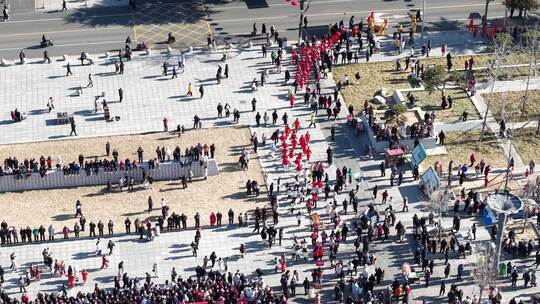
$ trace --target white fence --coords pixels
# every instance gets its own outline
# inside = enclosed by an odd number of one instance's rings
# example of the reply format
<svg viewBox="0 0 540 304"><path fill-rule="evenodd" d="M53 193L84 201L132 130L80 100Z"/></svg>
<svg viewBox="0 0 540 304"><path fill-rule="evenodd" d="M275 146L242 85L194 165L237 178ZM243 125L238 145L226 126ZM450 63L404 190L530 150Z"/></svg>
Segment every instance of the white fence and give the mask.
<svg viewBox="0 0 540 304"><path fill-rule="evenodd" d="M161 163L153 169L149 169L146 162L131 170L120 170L109 172L105 172L101 167L96 175L92 172L89 176L82 168L79 172L79 174L65 175L62 170L56 170L50 171L42 178L39 173L34 173L30 176L17 177L16 175L8 175L0 177L0 192L7 192L44 189L67 188L82 186L106 185L110 181L113 185L117 185L120 179L125 176L132 177L138 182L142 182L143 170L147 177L152 177L155 181L177 179L188 174L190 167L193 173L193 177L204 177L207 169L207 176L211 176L219 174L219 170L215 159L211 159L207 161L207 167L201 166L200 162L195 161L188 165L181 165L178 161L173 161Z"/></svg>

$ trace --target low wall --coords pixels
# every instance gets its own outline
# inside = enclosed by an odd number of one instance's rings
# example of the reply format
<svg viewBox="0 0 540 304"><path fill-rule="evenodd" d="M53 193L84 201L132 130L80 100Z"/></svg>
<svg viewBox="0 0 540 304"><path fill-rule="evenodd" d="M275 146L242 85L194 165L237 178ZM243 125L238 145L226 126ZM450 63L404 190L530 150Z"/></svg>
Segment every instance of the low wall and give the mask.
<svg viewBox="0 0 540 304"><path fill-rule="evenodd" d="M85 171L81 169L78 174L64 175L63 170L51 170L42 178L39 173L34 173L28 177L24 176L20 179L15 175L0 176L0 192L8 192L30 190L65 188L84 186L106 185L109 180L113 185L118 185L120 178L126 175L134 178L136 182L142 182L143 171L145 171L147 177L152 177L155 181L176 179L188 173L190 167L194 177L203 177L207 168L207 175L211 176L219 174L219 170L215 159L208 160L206 169L197 162L193 162L189 165L182 166L180 162L172 161L161 163L155 169L149 169L146 162L141 164L136 168L128 171L122 170L107 172L101 167L97 174L87 175Z"/></svg>
<svg viewBox="0 0 540 304"><path fill-rule="evenodd" d="M372 147L375 152L385 152L389 147L389 141L376 141L373 132L370 127L367 116L366 117L364 113L361 118L364 126L364 129L367 133L368 138ZM430 137L426 138L422 138L418 140L424 146L426 150L431 149L436 147L436 137ZM408 138L406 139L401 139L399 143L405 146L409 146L410 150L412 151L414 144L414 139Z"/></svg>

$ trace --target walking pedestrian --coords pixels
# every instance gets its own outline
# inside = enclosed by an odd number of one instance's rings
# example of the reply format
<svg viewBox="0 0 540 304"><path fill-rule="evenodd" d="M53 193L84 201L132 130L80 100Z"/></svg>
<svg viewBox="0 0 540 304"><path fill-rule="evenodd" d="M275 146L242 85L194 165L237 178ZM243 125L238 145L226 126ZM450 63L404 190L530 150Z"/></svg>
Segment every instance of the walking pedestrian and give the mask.
<svg viewBox="0 0 540 304"><path fill-rule="evenodd" d="M73 72L72 74L70 63L68 62L66 66L66 77L70 75L73 75Z"/></svg>
<svg viewBox="0 0 540 304"><path fill-rule="evenodd" d="M121 88L118 89L119 101L121 103L123 101L124 93L123 89Z"/></svg>
<svg viewBox="0 0 540 304"><path fill-rule="evenodd" d="M163 68L162 76L167 76L168 74L168 63L166 62L164 62L162 66Z"/></svg>
<svg viewBox="0 0 540 304"><path fill-rule="evenodd" d="M76 123L74 118L72 116L70 119L70 124L71 130L70 135L71 137L74 133L74 135L77 136L76 127Z"/></svg>
<svg viewBox="0 0 540 304"><path fill-rule="evenodd" d="M49 51L45 50L43 55L44 59L44 63L46 61L50 64L52 62L48 54L48 52Z"/></svg>
<svg viewBox="0 0 540 304"><path fill-rule="evenodd" d="M67 5L66 0L63 0L62 3L62 7L61 11L67 11Z"/></svg>
<svg viewBox="0 0 540 304"><path fill-rule="evenodd" d="M193 87L191 81L188 85L187 96L193 96Z"/></svg>
<svg viewBox="0 0 540 304"><path fill-rule="evenodd" d="M48 102L47 105L48 111L49 113L53 110L51 109L54 109L54 101L53 97L50 97Z"/></svg>
<svg viewBox="0 0 540 304"><path fill-rule="evenodd" d="M93 87L93 83L92 76L90 73L88 76L88 81L87 88L89 88Z"/></svg>
<svg viewBox="0 0 540 304"><path fill-rule="evenodd" d="M202 99L204 95L204 87L202 83L199 88L200 98Z"/></svg>

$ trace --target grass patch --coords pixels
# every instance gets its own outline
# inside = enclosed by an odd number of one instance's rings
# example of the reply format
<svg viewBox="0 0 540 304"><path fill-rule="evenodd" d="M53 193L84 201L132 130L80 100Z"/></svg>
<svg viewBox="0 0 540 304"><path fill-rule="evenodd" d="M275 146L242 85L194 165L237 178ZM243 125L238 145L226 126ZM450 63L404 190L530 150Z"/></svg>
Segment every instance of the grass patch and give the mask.
<svg viewBox="0 0 540 304"><path fill-rule="evenodd" d="M338 66L333 69L333 76L336 81L343 79L347 74L349 79L353 79L351 85L341 90L343 97L347 102L352 103L355 108L362 109L365 100L371 101L375 92L383 88L387 89L388 94L392 94L395 89L406 89L411 87L407 79L408 72L402 71L395 71L395 67L394 62L387 61L383 62L376 62L360 64L353 64ZM358 71L362 78L358 81L354 80L354 76ZM376 109L379 105L374 104Z"/></svg>
<svg viewBox="0 0 540 304"><path fill-rule="evenodd" d="M518 153L521 157L523 162L527 165L532 158L536 164L540 164L540 136L536 135L536 128L522 128L514 130L514 135L512 141Z"/></svg>
<svg viewBox="0 0 540 304"><path fill-rule="evenodd" d="M333 76L336 81L343 79L346 74L351 81L351 85L341 90L343 97L348 104L352 104L357 109L362 109L365 100L372 101L374 93L382 88L386 88L389 95L391 95L395 89L406 89L412 87L407 78L411 71L395 71L395 62L393 61L367 63L340 65L333 68ZM527 75L528 67L520 67L516 68L504 68L500 79L514 79L520 75L521 79ZM528 63L528 55L521 53L511 52L502 59L502 65ZM475 67L485 67L490 65L494 55L488 54L473 56L475 61ZM429 65L446 65L446 59L439 57L421 58L421 63L426 67ZM464 61L469 59L472 56L453 56L454 68L459 69L464 69ZM474 72L478 82L486 81L490 78L486 70L482 70ZM361 80L356 81L353 76L358 72L362 76ZM374 103L374 107L380 109L385 107ZM402 68L406 67L402 59Z"/></svg>
<svg viewBox="0 0 540 304"><path fill-rule="evenodd" d="M440 155L428 156L423 163L424 166L431 166L437 161L442 162L444 170L446 171L449 161L453 160L455 166L465 163L469 163L469 156L474 153L478 161L484 159L486 163L492 166L492 168L505 167L507 163L507 161L503 150L489 130L486 130L482 145L477 148L477 143L480 137L480 130L470 130L463 132L446 132L445 147L448 153L444 155Z"/></svg>
<svg viewBox="0 0 540 304"><path fill-rule="evenodd" d="M500 92L489 94L483 94L486 104L490 101L490 109L493 115L497 120L501 120L505 116L507 121L514 122L536 120L540 112L540 90L529 90L527 100L525 103L525 113L522 112L524 91ZM504 105L506 113L503 116L503 105ZM505 102L503 102L503 97L505 98Z"/></svg>
<svg viewBox="0 0 540 304"><path fill-rule="evenodd" d="M449 109L447 108L443 110L441 107L441 96L439 91L436 91L431 94L426 91L413 92L413 94L416 98L416 105L420 107L424 111L435 111L436 117L436 121L443 122L454 122L459 120L465 110L469 113L468 119L470 120L479 119L480 117L474 105L466 92L460 89L450 89L446 91L447 96L451 96L453 101L453 106Z"/></svg>

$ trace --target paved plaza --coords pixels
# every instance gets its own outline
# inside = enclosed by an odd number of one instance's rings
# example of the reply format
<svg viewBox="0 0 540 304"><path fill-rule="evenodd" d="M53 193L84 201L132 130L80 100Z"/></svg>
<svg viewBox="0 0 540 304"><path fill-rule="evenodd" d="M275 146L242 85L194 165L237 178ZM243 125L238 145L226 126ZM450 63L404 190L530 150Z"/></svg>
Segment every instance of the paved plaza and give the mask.
<svg viewBox="0 0 540 304"><path fill-rule="evenodd" d="M374 240L369 251L376 256L376 266L385 269L384 282L375 287L376 292L387 289L394 279L403 280L402 263L414 264L414 252L419 244L410 233L414 214L428 215L426 198L408 170L400 187L389 185L388 177L380 177L379 165L385 156L366 157L365 148L369 141L365 133L355 137L353 129L347 126L343 109L337 121L328 121L323 110L318 112L315 127L309 127L311 110L303 105L301 92L297 95L295 107L290 109L286 91L292 86L284 84L283 72L278 74L269 58L263 58L259 46L225 50L196 49L183 55L176 49L171 53L153 50L149 55L137 51L132 61L125 62L125 74L115 74L115 56L107 57L103 54L90 54L95 64L82 66L75 55L66 59L55 57L50 65L32 57L23 65L12 60L7 67L0 67L0 98L4 106L0 118L0 142L4 144L70 139L70 124L57 124L57 112L72 113L77 125L78 138L163 131L162 120L167 117L171 130L179 124L191 129L194 115L201 117L203 128L234 126L232 118L217 118L216 104L227 104L241 112L238 125L247 125L260 136L264 133L268 138L280 126L255 127L255 114L277 110L280 116L287 111L290 123L297 117L301 122L300 134L311 134L311 162L326 161L326 149L331 146L335 152L333 164L325 168L333 182L336 169L346 166L354 172L355 178L337 198L338 203L349 197L347 192L358 187L359 210L363 213L371 203L382 213L388 206L372 196L372 190L376 185L380 192L387 190L392 199L397 222L401 222L407 229L405 241L397 243L393 227L388 241ZM53 258L91 272L87 285L79 284L68 293L73 296L80 291L92 291L95 284L107 288L113 287L118 263L124 260L124 267L130 276L144 278L156 261L159 266L158 276L153 280L161 284L170 278L170 269L174 266L183 277L194 275L195 267L214 251L220 258L228 258L228 272L240 271L254 278L257 267L263 271L265 281L279 293L281 273L275 273L273 260L282 255L291 256L293 237L310 239L310 225L307 209L300 207L302 221L299 227L285 188L286 183L294 183L294 175L282 167L280 158L271 158L270 144L258 149L267 184L281 180L279 195L279 222L275 227L284 229L283 243L269 249L259 235L253 233L253 221L248 228L230 225L203 228L200 249L197 257L193 257L189 246L196 230L164 232L151 242L140 241L136 235L118 235L111 238L116 244L108 269L100 269L101 259L96 253L96 239L88 238L23 245L0 247L0 264L6 271L4 289L16 298L20 295L17 280L31 264L42 263L41 250L50 248ZM479 293L472 271L478 260L476 254L470 254L463 260L452 253L450 257L452 268L450 277L446 279L447 289L455 282L471 298ZM444 254L435 254L436 262L430 286L425 286L423 279L412 285L413 303L447 303L447 296L439 296L439 285L444 276ZM540 292L539 287L511 287L509 279L501 279L502 303L508 303L512 297L526 300ZM40 282L33 282L27 287L29 295L33 297L39 292L57 292L67 282L65 278L53 277L48 272ZM334 303L333 291L338 278L325 256L321 303ZM350 208L347 214L340 213L345 224L352 228L349 239L341 244L337 259L348 263L355 255L352 222L355 216ZM301 283L305 277L311 278L311 272L315 267L309 250L309 260L289 261L287 269L299 271ZM477 217L463 217L461 230L466 231L474 222L479 226L475 243L490 239L490 227L480 224ZM315 210L321 215L326 232L334 228L326 208L329 201L322 199ZM468 41L467 33L433 34L432 41ZM108 101L112 117L119 116L118 121L106 121L102 110L95 112L95 99ZM269 72L267 83L252 93L250 82L265 70ZM455 54L470 54L480 49L480 44L455 44ZM330 78L321 80L322 94L332 94L336 85L330 73ZM516 152L516 179L522 183L526 160L521 160ZM531 256L514 262L520 272L531 267L535 259ZM228 65L229 75L218 84L215 78L217 67ZM14 272L8 270L9 256L14 251L21 268ZM171 67L177 66L181 56L185 56L185 68L172 80ZM27 114L27 119L14 123L9 114L16 109ZM298 296L290 299L290 303L307 303L307 297L299 287ZM283 69L294 70L287 47ZM464 281L456 278L458 263L465 265ZM383 52L371 60L396 60L393 56ZM435 130L452 130L454 124L439 124ZM443 217L443 226L452 227L452 216ZM247 255L242 258L239 251L241 242L247 246ZM409 211L401 212L403 198L409 200ZM50 97L54 98L54 108L50 113L46 108ZM167 76L162 75L164 61L170 64ZM66 76L66 66L69 62L74 75ZM186 96L189 83L193 84L193 96ZM123 102L119 102L118 91L121 87L124 92ZM529 84L536 89L540 86L538 79ZM337 131L333 140L330 129L337 125ZM251 111L253 97L257 100L255 112ZM224 63L220 60L225 51L229 57ZM491 116L489 127L495 129L496 124ZM204 85L204 96L200 99L199 88ZM109 238L100 240L103 249ZM90 74L93 84L88 86ZM515 82L513 88L523 84ZM484 100L476 100L482 106Z"/></svg>

